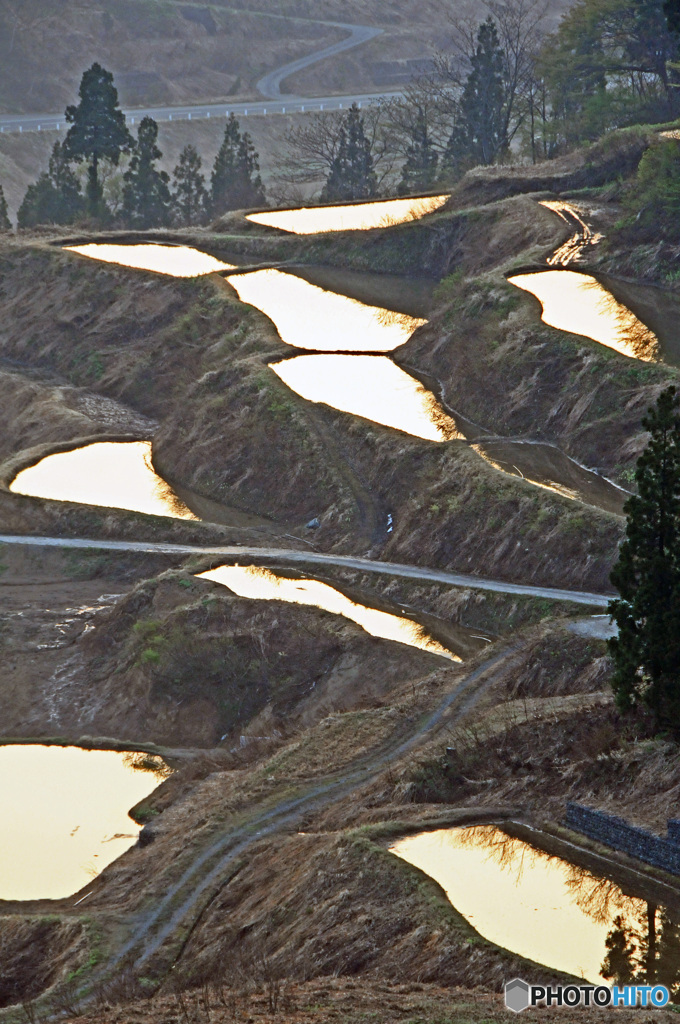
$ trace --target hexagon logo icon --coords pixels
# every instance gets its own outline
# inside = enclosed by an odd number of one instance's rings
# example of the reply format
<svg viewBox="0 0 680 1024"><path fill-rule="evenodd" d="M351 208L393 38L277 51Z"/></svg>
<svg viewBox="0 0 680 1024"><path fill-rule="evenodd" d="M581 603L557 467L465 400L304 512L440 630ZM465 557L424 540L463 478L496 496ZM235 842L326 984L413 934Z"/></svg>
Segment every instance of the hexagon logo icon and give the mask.
<svg viewBox="0 0 680 1024"><path fill-rule="evenodd" d="M505 1004L507 1008L515 1012L521 1012L529 1006L530 1000L529 995L530 989L528 983L518 978L516 978L505 984Z"/></svg>

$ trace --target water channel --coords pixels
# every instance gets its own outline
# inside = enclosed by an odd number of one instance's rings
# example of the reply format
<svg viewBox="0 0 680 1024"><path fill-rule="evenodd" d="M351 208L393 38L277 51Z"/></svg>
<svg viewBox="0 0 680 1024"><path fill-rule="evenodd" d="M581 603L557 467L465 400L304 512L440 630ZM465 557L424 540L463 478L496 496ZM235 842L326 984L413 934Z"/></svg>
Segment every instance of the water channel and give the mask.
<svg viewBox="0 0 680 1024"><path fill-rule="evenodd" d="M547 967L581 977L593 983L619 981L607 963L608 946L628 948L632 951L618 961L619 970L627 964L640 984L664 971L666 979L680 981L680 926L666 911L639 895L628 895L614 881L597 875L510 836L494 826L475 826L426 832L397 841L390 851L423 871L441 885L454 907L481 935L500 946Z"/></svg>
<svg viewBox="0 0 680 1024"><path fill-rule="evenodd" d="M344 205L311 207L286 210L265 211L246 215L246 219L257 224L296 234L309 234L355 230L366 230L392 226L419 219L440 209L450 198L449 194L428 197L395 199Z"/></svg>
<svg viewBox="0 0 680 1024"><path fill-rule="evenodd" d="M0 842L0 900L60 899L77 892L137 841L140 828L129 816L128 810L152 793L168 772L160 758L108 750L86 750L76 747L18 744L0 747L0 816L3 826Z"/></svg>

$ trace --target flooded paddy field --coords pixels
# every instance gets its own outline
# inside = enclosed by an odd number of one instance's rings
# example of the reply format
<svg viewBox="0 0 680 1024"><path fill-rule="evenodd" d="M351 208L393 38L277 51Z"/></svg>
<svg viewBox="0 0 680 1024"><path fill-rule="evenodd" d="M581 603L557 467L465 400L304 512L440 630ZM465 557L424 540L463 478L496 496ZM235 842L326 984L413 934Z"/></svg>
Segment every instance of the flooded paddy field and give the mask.
<svg viewBox="0 0 680 1024"><path fill-rule="evenodd" d="M13 744L0 747L0 812L3 822L3 837L0 843L0 900L60 899L76 893L137 841L141 827L129 817L128 810L156 789L169 770L161 759L147 755L106 750L86 750L78 747Z"/></svg>
<svg viewBox="0 0 680 1024"><path fill-rule="evenodd" d="M623 983L635 978L640 984L663 976L666 984L680 981L680 915L676 907L672 912L640 892L631 894L610 878L600 876L507 834L491 824L426 832L397 841L389 850L439 882L453 905L480 934L496 944L541 965L579 977L593 984Z"/></svg>
<svg viewBox="0 0 680 1024"><path fill-rule="evenodd" d="M437 196L389 200L332 206L324 206L247 214L247 219L253 223L283 231L298 234L313 234L325 232L362 231L396 225L420 218L437 211L448 201L449 194Z"/></svg>

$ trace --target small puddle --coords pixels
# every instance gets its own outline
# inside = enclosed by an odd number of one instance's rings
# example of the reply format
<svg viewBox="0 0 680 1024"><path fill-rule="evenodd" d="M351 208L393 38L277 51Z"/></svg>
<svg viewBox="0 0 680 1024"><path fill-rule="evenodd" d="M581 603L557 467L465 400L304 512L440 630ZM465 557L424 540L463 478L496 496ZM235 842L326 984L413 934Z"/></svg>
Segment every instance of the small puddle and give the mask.
<svg viewBox="0 0 680 1024"><path fill-rule="evenodd" d="M334 355L305 355L268 365L285 384L304 399L328 405L340 411L346 412L427 440L439 442L462 438L455 423L444 411L435 398L419 381L407 374L386 356L332 354Z"/></svg>
<svg viewBox="0 0 680 1024"><path fill-rule="evenodd" d="M291 210L255 213L246 215L246 219L254 223L297 234L308 234L354 230L364 230L391 226L419 219L441 208L451 196L447 194L429 197L397 199L346 205L310 207Z"/></svg>
<svg viewBox="0 0 680 1024"><path fill-rule="evenodd" d="M3 838L0 844L0 900L58 899L76 893L136 842L140 827L129 817L128 810L156 789L168 770L161 759L139 754L31 744L0 746L0 817L3 823Z"/></svg>
<svg viewBox="0 0 680 1024"><path fill-rule="evenodd" d="M205 275L213 272L238 269L233 265L224 263L212 256L193 248L178 245L144 244L117 244L92 243L65 247L65 251L74 252L100 261L112 263L132 268L151 271L175 277L192 277Z"/></svg>
<svg viewBox="0 0 680 1024"><path fill-rule="evenodd" d="M143 513L182 519L198 519L151 466L151 442L140 441L136 442L96 442L74 450L50 455L19 473L9 486L13 493L46 499L123 509Z"/></svg>
<svg viewBox="0 0 680 1024"><path fill-rule="evenodd" d="M680 972L680 927L643 899L626 895L617 884L511 837L491 825L426 832L399 841L390 848L393 853L425 872L442 886L454 907L485 938L504 948L553 969L563 971L602 984L605 957L610 943L615 951L622 940L637 947L640 972L637 981L643 981L648 967L639 948L656 928L657 976L666 938L669 976L678 979ZM630 963L635 974L635 956Z"/></svg>
<svg viewBox="0 0 680 1024"><path fill-rule="evenodd" d="M640 360L651 361L658 358L658 340L651 330L636 317L627 307L620 303L592 276L568 270L555 270L516 275L508 278L509 283L534 295L543 306L542 321L557 329L584 336L626 355Z"/></svg>
<svg viewBox="0 0 680 1024"><path fill-rule="evenodd" d="M240 597L257 600L273 600L315 607L352 620L372 636L405 644L459 662L461 658L447 650L432 638L428 636L417 622L355 603L339 591L321 581L279 577L269 570L256 566L224 566L199 574L197 578L212 580L228 588Z"/></svg>
<svg viewBox="0 0 680 1024"><path fill-rule="evenodd" d="M228 279L237 292L240 300L256 307L273 321L283 342L294 347L327 352L360 351L387 352L405 344L416 329L428 321L367 304L312 284L296 276L272 269L231 276Z"/></svg>

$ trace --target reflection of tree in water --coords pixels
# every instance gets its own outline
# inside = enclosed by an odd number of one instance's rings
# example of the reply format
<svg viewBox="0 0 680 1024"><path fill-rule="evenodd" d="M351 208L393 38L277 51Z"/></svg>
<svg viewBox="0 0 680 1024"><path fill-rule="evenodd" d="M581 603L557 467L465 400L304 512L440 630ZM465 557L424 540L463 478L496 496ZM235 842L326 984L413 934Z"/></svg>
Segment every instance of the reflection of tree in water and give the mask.
<svg viewBox="0 0 680 1024"><path fill-rule="evenodd" d="M614 881L594 875L586 869L570 864L559 857L540 851L521 840L508 835L494 826L476 826L453 832L453 841L459 846L484 848L488 859L514 874L519 885L525 866L533 866L538 860L559 862L566 870L565 884L577 906L586 914L600 924L612 923L605 941L607 953L600 969L601 976L617 984L663 984L668 988L673 1002L680 1003L680 924L672 920L666 910L642 899L626 895Z"/></svg>
<svg viewBox="0 0 680 1024"><path fill-rule="evenodd" d="M172 769L160 756L143 752L125 752L122 758L123 764L128 768L137 771L149 772L155 775L160 781L172 775Z"/></svg>
<svg viewBox="0 0 680 1024"><path fill-rule="evenodd" d="M615 327L619 342L625 347L627 354L644 361L653 361L659 359L658 346L658 340L655 335L632 311L622 304L595 279L584 275L584 288L596 291L598 295L598 312Z"/></svg>
<svg viewBox="0 0 680 1024"><path fill-rule="evenodd" d="M601 968L602 976L619 984L661 984L668 987L673 1003L680 1003L680 925L671 920L666 910L647 902L631 919L619 914L613 921L613 927L606 937L607 954Z"/></svg>
<svg viewBox="0 0 680 1024"><path fill-rule="evenodd" d="M374 307L375 311L374 318L377 324L382 327L389 327L394 325L402 327L405 332L409 331L409 337L414 331L428 322L424 319L411 316L406 314L380 307Z"/></svg>

